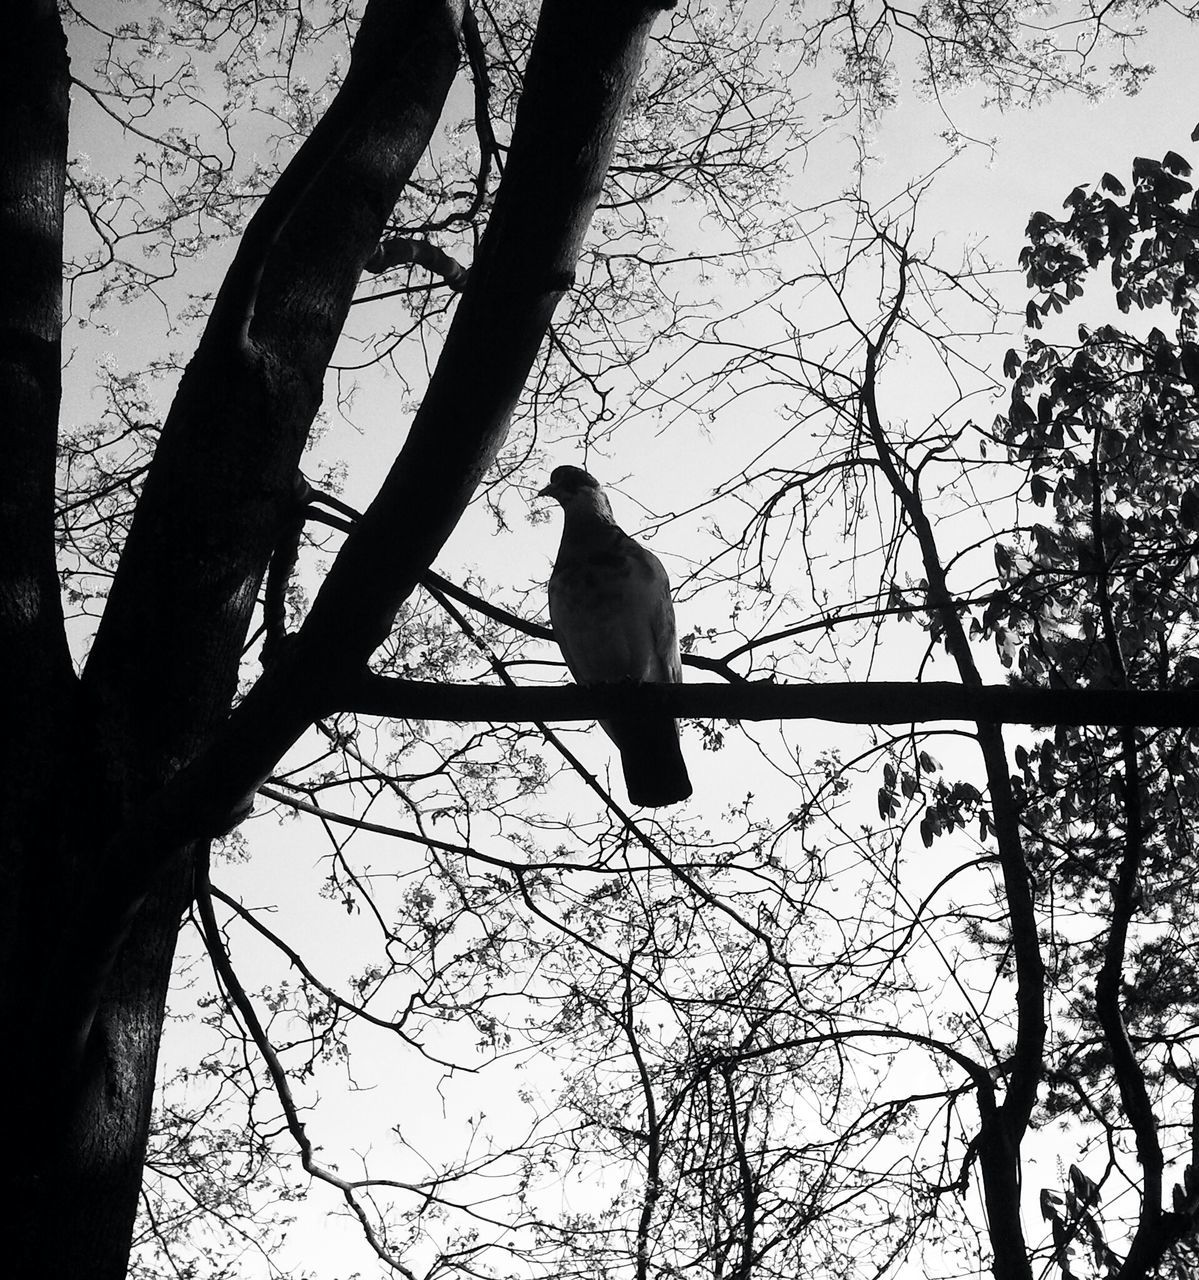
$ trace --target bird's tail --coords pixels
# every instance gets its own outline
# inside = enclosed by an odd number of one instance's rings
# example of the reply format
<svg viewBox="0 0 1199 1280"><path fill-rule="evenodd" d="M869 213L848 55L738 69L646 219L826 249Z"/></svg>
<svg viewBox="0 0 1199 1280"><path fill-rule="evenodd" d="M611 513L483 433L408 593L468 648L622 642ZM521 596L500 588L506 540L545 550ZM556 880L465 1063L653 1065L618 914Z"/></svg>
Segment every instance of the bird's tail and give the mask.
<svg viewBox="0 0 1199 1280"><path fill-rule="evenodd" d="M620 750L626 787L631 803L639 806L658 807L680 802L691 795L692 787L680 747L676 722L669 716L624 718L602 722L602 726Z"/></svg>

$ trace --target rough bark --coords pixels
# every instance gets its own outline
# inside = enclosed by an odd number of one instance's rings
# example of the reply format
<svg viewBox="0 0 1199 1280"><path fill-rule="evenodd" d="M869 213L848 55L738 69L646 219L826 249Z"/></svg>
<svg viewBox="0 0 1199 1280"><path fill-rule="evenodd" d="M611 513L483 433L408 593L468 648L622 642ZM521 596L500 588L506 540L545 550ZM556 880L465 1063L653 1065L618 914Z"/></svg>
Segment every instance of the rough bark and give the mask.
<svg viewBox="0 0 1199 1280"><path fill-rule="evenodd" d="M69 822L72 808L61 796L72 778L88 772L75 706L77 689L65 640L54 558L53 527L54 465L60 395L63 203L66 170L69 70L64 37L53 0L19 0L6 14L4 41L0 41L0 358L0 418L5 466L0 491L0 1018L7 1039L0 1057L0 1091L11 1116L0 1193L0 1215L16 1227L26 1218L35 1140L51 1119L32 1087L40 1078L39 1013L34 996L47 959L40 941L53 934L59 901L71 891Z"/></svg>
<svg viewBox="0 0 1199 1280"><path fill-rule="evenodd" d="M0 289L4 317L0 329L0 434L5 459L0 501L0 770L6 785L0 789L0 962L7 973L20 954L14 949L16 924L30 905L23 870L37 846L45 804L64 753L63 720L75 690L65 639L54 558L53 489L60 387L63 202L67 140L68 70L65 43L53 2L15 4L0 51Z"/></svg>
<svg viewBox="0 0 1199 1280"><path fill-rule="evenodd" d="M0 285L4 319L0 327L0 423L4 452L4 483L0 487L0 635L0 693L8 710L33 708L49 686L68 687L70 667L63 631L53 543L53 488L60 393L63 205L67 140L69 71L64 37L53 0L20 0L6 17L6 35L0 55ZM13 763L20 765L20 753L13 751Z"/></svg>

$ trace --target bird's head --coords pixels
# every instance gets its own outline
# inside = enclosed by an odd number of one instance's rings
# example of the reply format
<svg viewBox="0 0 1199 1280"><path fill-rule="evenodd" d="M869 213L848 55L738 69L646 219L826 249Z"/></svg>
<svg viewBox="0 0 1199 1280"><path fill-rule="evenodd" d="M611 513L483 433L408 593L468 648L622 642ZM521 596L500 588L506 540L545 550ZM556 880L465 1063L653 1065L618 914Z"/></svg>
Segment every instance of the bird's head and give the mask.
<svg viewBox="0 0 1199 1280"><path fill-rule="evenodd" d="M536 496L553 498L562 505L569 518L596 516L608 521L612 520L611 509L603 490L594 477L579 467L564 465L555 468L551 473L549 482Z"/></svg>
<svg viewBox="0 0 1199 1280"><path fill-rule="evenodd" d="M599 484L589 473L578 467L563 465L554 469L551 474L549 484L539 491L537 496L553 498L565 506L574 498L583 492L592 493L600 490Z"/></svg>

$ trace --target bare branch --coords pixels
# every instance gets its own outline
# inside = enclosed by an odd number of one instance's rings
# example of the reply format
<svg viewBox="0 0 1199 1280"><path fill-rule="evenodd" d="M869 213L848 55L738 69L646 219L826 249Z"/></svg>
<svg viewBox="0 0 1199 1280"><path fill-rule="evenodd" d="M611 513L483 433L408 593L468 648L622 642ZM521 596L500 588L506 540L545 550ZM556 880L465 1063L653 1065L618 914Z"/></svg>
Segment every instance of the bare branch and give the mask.
<svg viewBox="0 0 1199 1280"><path fill-rule="evenodd" d="M647 705L679 717L758 721L812 719L851 724L919 724L985 720L995 723L1038 725L1131 725L1147 727L1199 727L1199 688L1158 691L1075 689L1040 689L1011 685L966 686L948 682L867 682L791 685L759 680L732 685L705 684L516 688L409 681L365 673L345 680L336 691L336 709L403 718L509 722L589 720L646 710Z"/></svg>

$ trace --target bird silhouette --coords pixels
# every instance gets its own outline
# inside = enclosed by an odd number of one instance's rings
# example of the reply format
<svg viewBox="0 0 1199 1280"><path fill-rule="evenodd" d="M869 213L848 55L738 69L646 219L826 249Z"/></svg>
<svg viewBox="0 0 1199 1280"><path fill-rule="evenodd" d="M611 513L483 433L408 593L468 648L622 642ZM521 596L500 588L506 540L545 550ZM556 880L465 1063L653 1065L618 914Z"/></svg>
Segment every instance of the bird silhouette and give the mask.
<svg viewBox="0 0 1199 1280"><path fill-rule="evenodd" d="M564 510L563 534L549 584L549 609L555 636L573 678L582 685L624 682L681 682L681 664L668 576L658 558L617 527L607 498L597 481L587 472L575 466L558 466L539 495L556 499ZM680 747L676 720L661 711L600 721L602 727L619 749L629 799L635 805L658 807L685 800L693 791Z"/></svg>

